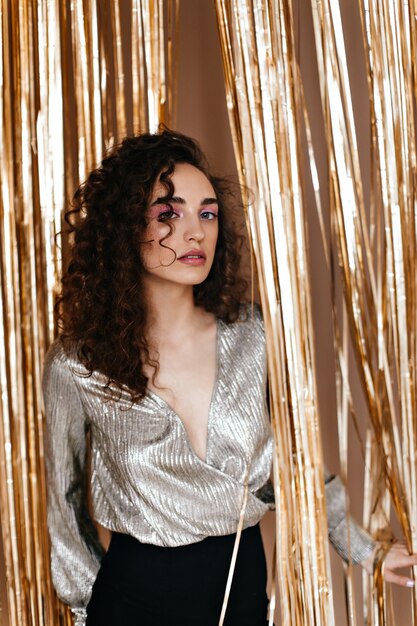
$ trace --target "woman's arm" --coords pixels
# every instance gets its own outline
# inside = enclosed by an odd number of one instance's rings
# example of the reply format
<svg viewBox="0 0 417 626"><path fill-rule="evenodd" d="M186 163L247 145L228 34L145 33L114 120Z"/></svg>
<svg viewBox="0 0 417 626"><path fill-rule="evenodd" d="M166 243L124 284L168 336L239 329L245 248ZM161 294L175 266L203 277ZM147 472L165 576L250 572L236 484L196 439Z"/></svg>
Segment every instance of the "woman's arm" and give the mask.
<svg viewBox="0 0 417 626"><path fill-rule="evenodd" d="M325 477L326 501L329 539L332 544L340 556L347 562L350 560L354 564L360 563L366 560L374 551L376 544L372 537L347 514L346 507L346 492L340 477L326 474Z"/></svg>
<svg viewBox="0 0 417 626"><path fill-rule="evenodd" d="M85 622L85 611L98 570L103 550L100 546L95 528L87 510L86 489L86 434L87 422L84 410L71 368L60 342L56 342L48 353L44 368L43 386L46 417L46 455L48 498L48 524L51 546L51 568L54 585L60 599L70 605L75 617L75 626L82 626Z"/></svg>
<svg viewBox="0 0 417 626"><path fill-rule="evenodd" d="M326 484L326 496L328 516L329 538L337 551L346 561L350 558L354 564L359 562L370 575L373 571L374 553L378 545L366 531L356 523L354 519L346 516L346 496L344 487L339 477L327 475L325 480ZM410 555L403 543L395 543L388 552L384 560L384 581L407 587L414 588L414 580L407 576L396 574L395 569L408 568L417 565L417 554Z"/></svg>

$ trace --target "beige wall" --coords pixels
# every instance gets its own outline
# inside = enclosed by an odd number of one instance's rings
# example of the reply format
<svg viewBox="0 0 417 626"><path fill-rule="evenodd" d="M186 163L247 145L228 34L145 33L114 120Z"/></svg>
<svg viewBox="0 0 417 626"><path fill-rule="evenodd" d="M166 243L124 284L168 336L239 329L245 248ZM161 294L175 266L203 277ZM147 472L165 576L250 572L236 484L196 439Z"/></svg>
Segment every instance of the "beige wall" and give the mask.
<svg viewBox="0 0 417 626"><path fill-rule="evenodd" d="M225 92L214 4L211 0L180 0L179 79L177 109L177 129L199 140L202 144L214 168L225 174L236 174L231 135L228 121L225 98Z"/></svg>

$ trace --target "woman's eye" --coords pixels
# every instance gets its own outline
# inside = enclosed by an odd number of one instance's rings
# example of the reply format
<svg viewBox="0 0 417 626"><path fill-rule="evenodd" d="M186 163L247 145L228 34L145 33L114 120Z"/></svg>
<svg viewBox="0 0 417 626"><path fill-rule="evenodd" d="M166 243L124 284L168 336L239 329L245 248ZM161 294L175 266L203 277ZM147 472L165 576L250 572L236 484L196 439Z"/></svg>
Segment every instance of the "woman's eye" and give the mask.
<svg viewBox="0 0 417 626"><path fill-rule="evenodd" d="M205 210L207 211L203 211L200 213L200 217L205 220L212 220L217 219L218 216L217 212L213 211Z"/></svg>
<svg viewBox="0 0 417 626"><path fill-rule="evenodd" d="M172 209L168 208L163 210L159 213L157 217L158 221L162 221L161 222L176 218L179 215Z"/></svg>

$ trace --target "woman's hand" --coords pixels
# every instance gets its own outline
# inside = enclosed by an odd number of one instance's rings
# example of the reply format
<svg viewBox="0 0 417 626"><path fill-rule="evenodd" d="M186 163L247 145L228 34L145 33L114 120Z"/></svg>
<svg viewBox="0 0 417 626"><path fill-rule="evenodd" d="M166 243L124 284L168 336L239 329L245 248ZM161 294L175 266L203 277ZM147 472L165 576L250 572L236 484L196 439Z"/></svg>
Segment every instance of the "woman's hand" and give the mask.
<svg viewBox="0 0 417 626"><path fill-rule="evenodd" d="M406 547L403 543L394 543L388 552L384 560L384 581L411 588L414 587L414 580L409 577L401 575L396 573L395 570L403 568L409 568L417 564L417 554L410 555ZM373 569L374 553L370 553L372 554L364 561L361 564L369 574L373 574Z"/></svg>

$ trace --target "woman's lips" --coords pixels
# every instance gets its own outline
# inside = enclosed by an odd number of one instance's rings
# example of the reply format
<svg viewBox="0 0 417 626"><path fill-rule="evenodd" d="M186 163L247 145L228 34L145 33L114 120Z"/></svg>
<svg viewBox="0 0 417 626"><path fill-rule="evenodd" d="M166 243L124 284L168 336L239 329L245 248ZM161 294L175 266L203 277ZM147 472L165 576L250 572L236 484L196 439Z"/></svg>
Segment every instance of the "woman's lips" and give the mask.
<svg viewBox="0 0 417 626"><path fill-rule="evenodd" d="M204 252L200 250L191 250L177 259L182 263L188 265L195 266L204 265L206 261L206 256Z"/></svg>

